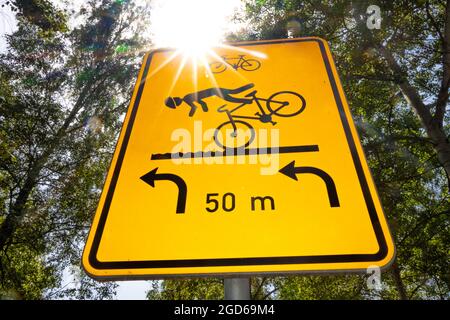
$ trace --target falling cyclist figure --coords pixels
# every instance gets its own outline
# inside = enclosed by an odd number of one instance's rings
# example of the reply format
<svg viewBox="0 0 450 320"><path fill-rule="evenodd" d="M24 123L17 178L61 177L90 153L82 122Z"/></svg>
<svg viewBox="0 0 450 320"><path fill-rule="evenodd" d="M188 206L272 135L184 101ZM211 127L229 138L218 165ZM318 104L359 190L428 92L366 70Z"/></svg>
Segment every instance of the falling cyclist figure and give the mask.
<svg viewBox="0 0 450 320"><path fill-rule="evenodd" d="M235 147L246 147L250 145L255 137L255 131L251 124L246 121L252 120L264 123L278 124L272 118L276 116L284 118L293 117L301 113L306 108L306 101L303 96L296 92L292 91L282 91L276 92L267 98L257 97L257 90L253 90L242 97L236 97L235 95L241 93L254 87L253 82L235 89L230 89L214 87L185 95L183 98L177 97L168 97L165 101L166 106L174 109L184 102L191 107L189 114L191 118L200 104L204 112L208 112L208 107L204 99L215 96L221 98L225 101L238 104L230 106L227 104L218 107L216 111L227 116L228 120L217 127L214 134L214 140L217 145L225 149ZM249 114L246 110L250 105L256 105L258 112Z"/></svg>
<svg viewBox="0 0 450 320"><path fill-rule="evenodd" d="M192 117L193 116L198 106L195 104L198 103L204 112L208 112L208 107L206 103L203 99L214 96L220 97L226 101L234 103L250 104L253 100L252 97L244 98L235 97L234 95L241 93L254 87L253 83L248 84L238 88L232 89L214 87L185 95L183 98L177 97L168 97L165 101L166 106L174 109L178 106L183 102L189 105L191 109L188 116Z"/></svg>

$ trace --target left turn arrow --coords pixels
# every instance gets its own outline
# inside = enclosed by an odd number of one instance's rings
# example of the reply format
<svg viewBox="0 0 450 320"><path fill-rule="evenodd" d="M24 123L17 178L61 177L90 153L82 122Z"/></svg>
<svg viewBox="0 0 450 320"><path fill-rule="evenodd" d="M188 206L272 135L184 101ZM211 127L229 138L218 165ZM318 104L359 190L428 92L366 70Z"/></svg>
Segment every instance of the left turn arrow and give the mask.
<svg viewBox="0 0 450 320"><path fill-rule="evenodd" d="M187 192L187 186L185 182L182 178L178 176L173 174L163 173L157 173L158 168L157 167L139 178L154 188L155 186L155 180L166 180L174 182L177 186L179 190L178 195L177 205L176 212L177 214L181 214L185 213L186 202Z"/></svg>

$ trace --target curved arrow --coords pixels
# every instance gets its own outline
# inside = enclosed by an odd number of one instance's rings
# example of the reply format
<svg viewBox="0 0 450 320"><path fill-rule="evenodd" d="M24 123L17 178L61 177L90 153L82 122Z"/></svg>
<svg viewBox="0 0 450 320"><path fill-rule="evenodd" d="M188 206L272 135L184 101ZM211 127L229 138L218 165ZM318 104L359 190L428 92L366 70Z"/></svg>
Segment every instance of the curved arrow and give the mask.
<svg viewBox="0 0 450 320"><path fill-rule="evenodd" d="M297 181L298 181L296 174L303 174L305 173L314 174L320 177L325 182L328 194L330 205L332 207L339 207L340 205L336 189L335 184L331 176L324 171L315 167L295 167L295 161L293 161L287 165L278 171L279 172Z"/></svg>
<svg viewBox="0 0 450 320"><path fill-rule="evenodd" d="M185 213L186 200L187 192L187 187L185 181L180 177L176 175L172 174L157 174L158 167L139 178L152 187L155 187L154 182L156 180L168 180L173 182L177 185L179 190L177 204L176 213L179 214Z"/></svg>

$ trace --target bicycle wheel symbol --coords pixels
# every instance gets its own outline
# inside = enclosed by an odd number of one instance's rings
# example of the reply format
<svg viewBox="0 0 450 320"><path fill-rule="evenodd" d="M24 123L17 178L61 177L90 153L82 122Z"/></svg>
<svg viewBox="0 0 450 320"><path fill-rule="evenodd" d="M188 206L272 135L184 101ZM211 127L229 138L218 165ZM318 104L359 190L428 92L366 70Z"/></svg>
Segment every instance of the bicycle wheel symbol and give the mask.
<svg viewBox="0 0 450 320"><path fill-rule="evenodd" d="M289 91L283 91L272 94L267 100L266 106L270 113L282 117L291 117L295 116L299 114L304 110L306 106L306 102L302 95L295 92Z"/></svg>
<svg viewBox="0 0 450 320"><path fill-rule="evenodd" d="M210 69L212 73L220 73L224 72L227 68L227 65L224 63L218 61L210 64Z"/></svg>
<svg viewBox="0 0 450 320"><path fill-rule="evenodd" d="M214 136L214 140L216 144L220 147L225 149L230 148L237 148L248 147L252 143L255 138L255 130L251 125L246 122L239 120L225 122L218 127L215 131Z"/></svg>
<svg viewBox="0 0 450 320"><path fill-rule="evenodd" d="M242 63L240 66L243 70L248 71L254 71L258 69L261 65L262 64L258 61L254 59L248 59L244 61L246 62L242 62Z"/></svg>

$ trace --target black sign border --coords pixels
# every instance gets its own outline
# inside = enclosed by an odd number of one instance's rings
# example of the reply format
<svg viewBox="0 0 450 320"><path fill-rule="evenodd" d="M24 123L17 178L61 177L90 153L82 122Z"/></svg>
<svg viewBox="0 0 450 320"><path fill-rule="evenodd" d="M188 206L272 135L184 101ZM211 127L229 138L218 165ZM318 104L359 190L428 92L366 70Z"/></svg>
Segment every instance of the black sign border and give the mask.
<svg viewBox="0 0 450 320"><path fill-rule="evenodd" d="M317 42L319 46L342 122L343 127L366 203L370 218L379 247L378 253L370 254L350 254L302 256L262 257L240 258L199 259L165 260L121 261L98 261L97 256L98 250L119 175L135 119L153 55L158 52L173 51L173 49L158 49L150 52L146 61L139 87L129 119L109 187L88 257L89 262L92 267L99 270L124 269L184 268L205 267L249 266L268 265L305 264L320 264L366 262L374 262L383 260L388 255L388 247L369 188L350 127L338 88L324 44L325 40L318 38L298 38L296 39L288 39L232 44L234 46L248 46L300 42ZM141 279L144 275L135 275ZM119 276L104 276L108 277L121 277ZM130 274L125 276L130 279Z"/></svg>

